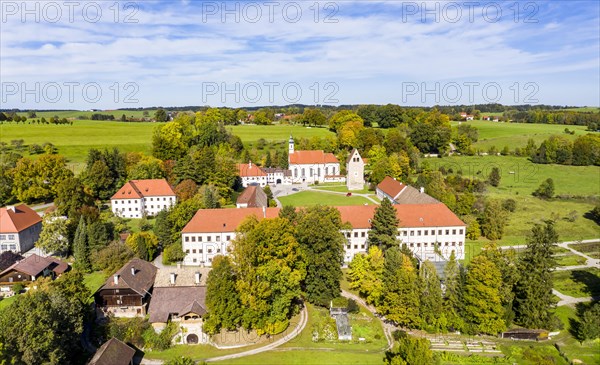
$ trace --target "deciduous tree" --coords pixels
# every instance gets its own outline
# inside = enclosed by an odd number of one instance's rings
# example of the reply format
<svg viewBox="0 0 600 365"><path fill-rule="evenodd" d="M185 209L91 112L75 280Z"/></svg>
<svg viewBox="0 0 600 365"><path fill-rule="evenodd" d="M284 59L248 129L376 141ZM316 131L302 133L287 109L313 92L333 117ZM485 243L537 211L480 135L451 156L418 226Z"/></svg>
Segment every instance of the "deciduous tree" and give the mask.
<svg viewBox="0 0 600 365"><path fill-rule="evenodd" d="M209 313L205 321L204 327L208 334L218 333L221 328L232 330L236 329L240 324L244 309L241 303L240 296L236 288L237 276L235 272L235 267L229 257L218 255L213 259L212 268L208 275L207 282L206 303Z"/></svg>

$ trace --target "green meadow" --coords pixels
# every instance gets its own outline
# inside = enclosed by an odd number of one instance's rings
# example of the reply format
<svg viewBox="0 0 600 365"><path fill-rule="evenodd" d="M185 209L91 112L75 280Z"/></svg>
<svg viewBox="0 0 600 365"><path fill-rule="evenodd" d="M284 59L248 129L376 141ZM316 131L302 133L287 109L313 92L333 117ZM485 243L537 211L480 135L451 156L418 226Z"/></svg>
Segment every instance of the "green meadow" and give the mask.
<svg viewBox="0 0 600 365"><path fill-rule="evenodd" d="M474 148L486 151L494 145L499 151L508 146L512 153L516 147L522 148L526 146L527 142L530 138L534 140L537 145L552 135L561 135L569 139L574 140L577 136L589 133L584 126L574 126L568 125L546 124L518 123L503 123L488 121L474 120L476 121L462 122L476 127L479 131L479 138L477 142L473 144ZM564 133L565 128L575 132L574 135ZM457 126L460 122L452 122L452 126Z"/></svg>

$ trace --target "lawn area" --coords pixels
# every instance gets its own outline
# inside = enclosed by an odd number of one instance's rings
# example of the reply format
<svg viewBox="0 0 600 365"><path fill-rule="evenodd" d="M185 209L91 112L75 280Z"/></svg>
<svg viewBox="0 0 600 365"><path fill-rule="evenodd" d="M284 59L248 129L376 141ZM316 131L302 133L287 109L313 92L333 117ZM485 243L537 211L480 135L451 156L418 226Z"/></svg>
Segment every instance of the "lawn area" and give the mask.
<svg viewBox="0 0 600 365"><path fill-rule="evenodd" d="M333 206L363 205L367 204L370 205L374 205L375 203L363 197L355 196L348 197L340 194L335 194L313 191L305 191L278 198L285 207L285 205L298 206L307 206L320 204L324 205Z"/></svg>
<svg viewBox="0 0 600 365"><path fill-rule="evenodd" d="M244 143L255 142L261 138L268 142L287 142L291 134L295 138L305 137L304 138L318 137L335 136L335 134L326 128L306 127L298 125L280 125L278 124L263 126L248 124L243 125L227 126L225 128L241 138Z"/></svg>
<svg viewBox="0 0 600 365"><path fill-rule="evenodd" d="M92 293L93 293L103 285L107 277L106 277L104 273L100 271L90 273L84 275L84 282L86 286L90 291Z"/></svg>
<svg viewBox="0 0 600 365"><path fill-rule="evenodd" d="M517 146L521 148L526 146L528 140L532 138L538 146L542 141L553 135L561 135L566 137L567 139L574 140L577 136L589 133L586 126L559 125L547 124L517 123L501 123L489 121L478 121L464 122L476 127L479 131L479 138L477 142L473 144L474 148L486 151L493 145L500 151L504 146L508 146L512 153ZM574 135L564 133L565 128L576 131ZM459 124L457 122L452 122L453 127Z"/></svg>
<svg viewBox="0 0 600 365"><path fill-rule="evenodd" d="M290 365L379 365L383 363L384 353L354 352L347 352L331 350L295 350L279 348L271 351L237 359L220 362L216 362L216 364L230 365L239 364L258 364L271 365L273 364Z"/></svg>
<svg viewBox="0 0 600 365"><path fill-rule="evenodd" d="M2 299L0 301L0 311L9 306L14 302L16 301L17 295L11 297Z"/></svg>
<svg viewBox="0 0 600 365"><path fill-rule="evenodd" d="M316 189L330 191L347 193L348 192L360 194L369 194L373 196L371 197L376 197L376 193L375 191L371 191L367 188L366 187L361 190L351 190L353 191L348 190L345 184L341 185L326 185L320 184L316 186L313 187Z"/></svg>
<svg viewBox="0 0 600 365"><path fill-rule="evenodd" d="M90 119L92 114L112 115L118 120L124 114L128 117L141 118L145 115L143 110L121 110L91 111L65 110L63 111L36 111L36 118L32 119L39 119L43 117L47 118L57 116L60 118L78 118L83 116L86 119ZM157 110L147 110L149 117L153 117L156 111ZM27 113L16 113L22 116L27 116Z"/></svg>
<svg viewBox="0 0 600 365"><path fill-rule="evenodd" d="M548 219L557 218L556 227L561 241L589 239L597 238L600 234L600 227L593 221L584 217L586 213L593 209L595 203L600 197L600 167L594 166L571 166L534 164L523 157L505 156L453 156L440 159L426 159L435 170L442 166L455 172L462 171L463 176L476 177L485 180L493 167L498 167L501 172L501 180L498 188L488 187L487 196L498 199L506 199L511 198L517 201L517 210L509 215L509 223L505 230L505 234L499 243L503 245L515 245L524 243L524 237L530 232L532 224ZM533 197L531 193L536 190L540 183L550 177L554 180L557 195L570 196L577 196L582 198L544 200ZM566 219L569 212L575 212L576 218L573 223ZM573 183L573 176L577 176L577 184Z"/></svg>
<svg viewBox="0 0 600 365"><path fill-rule="evenodd" d="M574 364L576 359L577 360L583 361L584 364L600 364L600 340L588 341L581 345L569 332L571 326L570 319L576 319L576 312L574 308L570 306L561 306L557 308L555 313L564 325L564 328L559 335L553 338L559 348Z"/></svg>
<svg viewBox="0 0 600 365"><path fill-rule="evenodd" d="M600 269L596 268L586 268L588 269L583 269L567 271L555 271L553 274L554 288L563 294L575 297L579 297L600 296Z"/></svg>
<svg viewBox="0 0 600 365"><path fill-rule="evenodd" d="M555 260L556 260L558 266L567 266L584 265L587 261L587 259L581 256L573 254L569 254L565 255L555 256Z"/></svg>
<svg viewBox="0 0 600 365"><path fill-rule="evenodd" d="M381 351L387 347L387 342L380 321L364 308L362 306L359 314L350 314L349 318L353 333L353 341L338 341L336 332L334 340L325 340L313 341L313 337L314 333L323 334L323 328L327 326L331 318L328 309L307 304L307 308L309 316L307 324L304 330L298 336L280 347L306 350L311 349L334 349L340 351L348 351L352 352L365 351ZM364 342L358 342L359 336L363 336L367 340ZM333 322L333 331L335 332L335 322Z"/></svg>

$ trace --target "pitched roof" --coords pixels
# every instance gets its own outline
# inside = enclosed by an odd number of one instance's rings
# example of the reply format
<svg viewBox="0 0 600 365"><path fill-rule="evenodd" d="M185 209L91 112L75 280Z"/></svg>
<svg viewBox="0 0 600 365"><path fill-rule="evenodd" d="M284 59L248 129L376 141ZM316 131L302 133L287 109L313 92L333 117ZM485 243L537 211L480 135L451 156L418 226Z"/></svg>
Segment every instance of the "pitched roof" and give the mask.
<svg viewBox="0 0 600 365"><path fill-rule="evenodd" d="M13 270L32 276L37 276L46 269L52 270L54 272L59 275L65 272L68 268L68 264L52 257L43 257L36 254L33 254L20 261L15 263L0 273L2 275Z"/></svg>
<svg viewBox="0 0 600 365"><path fill-rule="evenodd" d="M181 286L186 287L193 286L197 286L196 281L196 273L200 273L200 283L197 285L205 286L209 270L211 269L203 267L181 266L183 267L172 267L159 270L157 272L154 283L154 290L159 287L168 287ZM175 284L171 284L171 273L175 274Z"/></svg>
<svg viewBox="0 0 600 365"><path fill-rule="evenodd" d="M127 365L131 363L136 351L125 343L115 338L112 338L106 342L98 349L93 357L87 365Z"/></svg>
<svg viewBox="0 0 600 365"><path fill-rule="evenodd" d="M170 314L182 315L192 313L202 316L207 313L205 308L206 286L190 286L188 287L158 287L154 289L148 310L150 323L167 323Z"/></svg>
<svg viewBox="0 0 600 365"><path fill-rule="evenodd" d="M252 185L247 187L237 199L236 204L247 204L247 207L264 207L268 206L268 198L266 194L260 187L255 185Z"/></svg>
<svg viewBox="0 0 600 365"><path fill-rule="evenodd" d="M335 163L339 163L338 159L331 153L326 153L321 150L311 150L307 151L295 151L289 155L289 164L316 164Z"/></svg>
<svg viewBox="0 0 600 365"><path fill-rule="evenodd" d="M174 196L176 195L172 188L165 179L150 179L146 180L131 180L124 184L122 188L117 191L110 199L138 199L143 197L158 196Z"/></svg>
<svg viewBox="0 0 600 365"><path fill-rule="evenodd" d="M358 158L359 156L362 160L362 156L360 156L360 154L356 148L354 148L349 155L346 160L346 163L349 163L351 159L354 155L356 153L358 154ZM364 163L364 160L363 161Z"/></svg>
<svg viewBox="0 0 600 365"><path fill-rule="evenodd" d="M405 188L407 186L389 176L386 176L382 182L377 185L377 188L393 199L395 199Z"/></svg>
<svg viewBox="0 0 600 365"><path fill-rule="evenodd" d="M231 232L235 231L241 222L249 215L255 215L259 220L263 218L262 208L241 208L239 209L200 209L182 231L184 233L198 233ZM412 204L394 205L399 223L399 227L425 227L466 226L443 202L435 204ZM354 229L369 229L377 206L373 205L365 206L340 206L335 208L339 210L343 222L349 222ZM266 218L273 218L278 216L279 208L266 208Z"/></svg>
<svg viewBox="0 0 600 365"><path fill-rule="evenodd" d="M106 289L131 289L142 296L145 296L154 285L157 269L152 263L142 260L138 258L134 258L127 263L112 276L107 279L105 283L98 291ZM118 275L118 283L114 284L114 275ZM135 269L135 274L132 274L132 268Z"/></svg>
<svg viewBox="0 0 600 365"><path fill-rule="evenodd" d="M0 254L0 272L4 271L6 268L10 267L14 264L20 260L22 260L24 257L19 254L16 253L11 251L6 251Z"/></svg>
<svg viewBox="0 0 600 365"><path fill-rule="evenodd" d="M279 208L264 208L264 213L262 208L242 208L238 209L199 209L187 225L183 228L182 233L189 233L234 232L237 228L246 217L253 215L259 219L265 218L274 218L278 216L279 212Z"/></svg>
<svg viewBox="0 0 600 365"><path fill-rule="evenodd" d="M291 176L292 172L288 169L276 168L262 168L262 169L267 175L269 174L273 174L280 173L284 175L285 176Z"/></svg>
<svg viewBox="0 0 600 365"><path fill-rule="evenodd" d="M466 226L444 203L438 203L436 204L414 204L394 205L399 223L399 227L425 227ZM354 229L368 229L372 226L370 220L373 218L376 206L372 205L366 206L344 206L336 207L341 213L342 222L349 222Z"/></svg>
<svg viewBox="0 0 600 365"><path fill-rule="evenodd" d="M394 199L397 204L436 204L440 202L424 192L422 193L417 189L409 185L406 185L406 188Z"/></svg>
<svg viewBox="0 0 600 365"><path fill-rule="evenodd" d="M0 208L0 233L18 233L42 221L41 217L33 210L23 203L22 205L4 207Z"/></svg>
<svg viewBox="0 0 600 365"><path fill-rule="evenodd" d="M265 171L260 167L255 164L252 164L251 162L247 164L237 164L238 173L240 177L261 176L265 176L267 175Z"/></svg>

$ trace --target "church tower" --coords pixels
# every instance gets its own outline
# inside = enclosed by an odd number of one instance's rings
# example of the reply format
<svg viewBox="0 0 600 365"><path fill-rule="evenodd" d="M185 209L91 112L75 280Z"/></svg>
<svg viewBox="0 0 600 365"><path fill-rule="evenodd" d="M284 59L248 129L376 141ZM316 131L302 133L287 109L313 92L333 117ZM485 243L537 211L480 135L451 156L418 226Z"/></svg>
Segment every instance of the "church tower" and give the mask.
<svg viewBox="0 0 600 365"><path fill-rule="evenodd" d="M353 149L347 161L346 165L346 169L347 173L346 182L348 190L360 190L364 189L365 183L364 174L364 170L365 164L357 149Z"/></svg>
<svg viewBox="0 0 600 365"><path fill-rule="evenodd" d="M294 153L294 140L292 136L293 135L290 135L289 142L289 146L288 155L290 155Z"/></svg>

